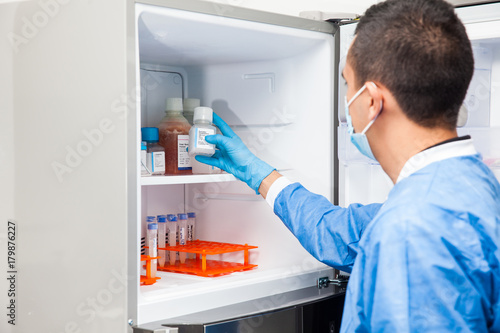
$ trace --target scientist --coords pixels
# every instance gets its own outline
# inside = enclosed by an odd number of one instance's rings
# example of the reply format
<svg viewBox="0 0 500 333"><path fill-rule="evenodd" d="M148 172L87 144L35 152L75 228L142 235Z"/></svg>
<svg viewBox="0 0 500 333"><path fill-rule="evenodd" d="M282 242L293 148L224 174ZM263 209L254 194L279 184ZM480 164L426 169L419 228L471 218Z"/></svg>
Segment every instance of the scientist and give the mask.
<svg viewBox="0 0 500 333"><path fill-rule="evenodd" d="M359 21L343 73L347 85L346 112L351 132L351 140L364 155L377 160L395 184L384 204L359 205L354 203L347 208L336 207L323 197L311 193L298 183L292 183L267 164L255 157L222 119L215 115L215 123L224 135L207 136L207 141L216 144L218 150L212 158L196 156L199 161L219 167L233 174L263 196L283 222L311 254L324 263L351 273L341 327L344 332L500 332L500 185L474 148L471 137L457 137L456 125L458 113L473 73L473 53L464 27L451 6L443 0L389 0L370 7Z"/></svg>

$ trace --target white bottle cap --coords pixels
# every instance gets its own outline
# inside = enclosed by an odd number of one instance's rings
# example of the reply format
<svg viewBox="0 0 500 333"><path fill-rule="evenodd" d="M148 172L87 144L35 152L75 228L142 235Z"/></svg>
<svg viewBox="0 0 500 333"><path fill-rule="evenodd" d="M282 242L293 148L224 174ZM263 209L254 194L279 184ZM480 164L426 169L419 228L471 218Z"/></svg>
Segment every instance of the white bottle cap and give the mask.
<svg viewBox="0 0 500 333"><path fill-rule="evenodd" d="M184 111L193 112L195 108L200 106L200 99L192 98L188 98L184 99Z"/></svg>
<svg viewBox="0 0 500 333"><path fill-rule="evenodd" d="M182 98L167 98L166 103L166 111L182 111L183 109L183 107Z"/></svg>
<svg viewBox="0 0 500 333"><path fill-rule="evenodd" d="M213 112L212 108L208 107L196 107L194 110L193 122L202 121L208 122L212 123L213 119Z"/></svg>

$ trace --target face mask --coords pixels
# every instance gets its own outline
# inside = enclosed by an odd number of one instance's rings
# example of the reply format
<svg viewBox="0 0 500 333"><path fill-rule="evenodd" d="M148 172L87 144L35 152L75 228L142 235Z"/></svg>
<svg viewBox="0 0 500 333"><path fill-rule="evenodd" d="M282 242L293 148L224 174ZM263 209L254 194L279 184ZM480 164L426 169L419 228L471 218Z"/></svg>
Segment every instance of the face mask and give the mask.
<svg viewBox="0 0 500 333"><path fill-rule="evenodd" d="M352 98L348 103L346 96L345 99L345 111L347 123L351 141L358 150L365 156L371 159L376 160L373 154L368 141L366 135L367 130L371 127L375 120L377 119L378 115L369 123L361 133L354 133L354 130L349 112L349 107L358 96L366 89L366 85L365 84ZM379 113L382 109L382 103L379 111ZM371 84L375 85L374 83Z"/></svg>

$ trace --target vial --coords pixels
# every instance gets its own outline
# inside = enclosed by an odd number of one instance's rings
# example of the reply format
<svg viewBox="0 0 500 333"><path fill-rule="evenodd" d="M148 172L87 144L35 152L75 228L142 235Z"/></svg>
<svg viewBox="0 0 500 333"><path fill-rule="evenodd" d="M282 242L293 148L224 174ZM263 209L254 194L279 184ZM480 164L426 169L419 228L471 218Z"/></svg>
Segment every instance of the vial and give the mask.
<svg viewBox="0 0 500 333"><path fill-rule="evenodd" d="M150 175L150 173L147 167L147 146L146 142L142 141L141 144L141 176L146 176Z"/></svg>
<svg viewBox="0 0 500 333"><path fill-rule="evenodd" d="M165 172L165 151L163 147L159 145L159 133L158 128L154 127L145 127L141 129L142 131L142 140L146 142L147 150L147 167L151 173L151 175L163 175Z"/></svg>
<svg viewBox="0 0 500 333"><path fill-rule="evenodd" d="M149 253L147 254L151 257L157 257L157 233L158 225L155 223L149 223L147 227L147 231L148 247ZM151 262L151 276L152 278L156 277L157 269L157 259L152 259Z"/></svg>
<svg viewBox="0 0 500 333"><path fill-rule="evenodd" d="M205 136L210 135L214 135L216 132L216 128L212 125L213 117L213 110L208 107L196 107L194 113L194 119L193 117L194 124L189 133L189 155L191 156L195 155L212 156L215 152L215 145L209 143L205 141Z"/></svg>
<svg viewBox="0 0 500 333"><path fill-rule="evenodd" d="M158 221L158 248L165 248L166 244L167 224L167 219L165 215L158 215L157 219ZM164 250L158 250L159 261L159 265L160 267L164 267L166 259L166 254L168 253Z"/></svg>
<svg viewBox="0 0 500 333"><path fill-rule="evenodd" d="M168 98L166 102L166 115L158 126L159 130L159 144L164 148L166 153L165 158L165 174L172 175L191 174L192 169L190 159L187 150L189 142L189 131L191 127L188 121L182 115L183 108L182 103L182 98Z"/></svg>
<svg viewBox="0 0 500 333"><path fill-rule="evenodd" d="M169 246L176 246L177 222L177 216L176 216L172 214L168 214L167 216L169 233L168 237L169 241ZM176 251L169 251L169 261L170 265L175 265L176 261Z"/></svg>
<svg viewBox="0 0 500 333"><path fill-rule="evenodd" d="M179 245L184 247L187 243L187 239L188 225L187 214L182 213L178 215L179 239ZM181 264L185 264L186 258L187 253L185 252L179 252L179 257Z"/></svg>
<svg viewBox="0 0 500 333"><path fill-rule="evenodd" d="M188 212L187 214L188 218L187 227L187 239L188 243L194 241L195 239L195 230L196 214L193 212ZM190 258L194 258L196 254L192 253L189 253L188 256Z"/></svg>

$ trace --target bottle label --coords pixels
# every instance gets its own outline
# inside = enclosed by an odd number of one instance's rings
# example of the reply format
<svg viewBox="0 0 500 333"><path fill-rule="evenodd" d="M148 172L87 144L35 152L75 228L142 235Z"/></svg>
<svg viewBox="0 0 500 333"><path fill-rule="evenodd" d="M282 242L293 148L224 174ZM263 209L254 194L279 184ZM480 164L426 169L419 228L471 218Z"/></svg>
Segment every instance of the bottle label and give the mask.
<svg viewBox="0 0 500 333"><path fill-rule="evenodd" d="M141 150L141 175L148 175L149 173L146 168L147 164L147 154L146 150Z"/></svg>
<svg viewBox="0 0 500 333"><path fill-rule="evenodd" d="M189 156L187 150L187 149L189 145L189 135L178 135L178 170L190 170L192 169Z"/></svg>
<svg viewBox="0 0 500 333"><path fill-rule="evenodd" d="M159 173L163 174L165 171L165 154L162 150L161 152L152 152L151 155L152 170L151 171L155 173Z"/></svg>
<svg viewBox="0 0 500 333"><path fill-rule="evenodd" d="M199 148L212 149L214 148L214 145L207 142L206 143L205 137L208 135L214 135L215 133L215 129L209 128L195 128L195 142L194 144L195 148Z"/></svg>

